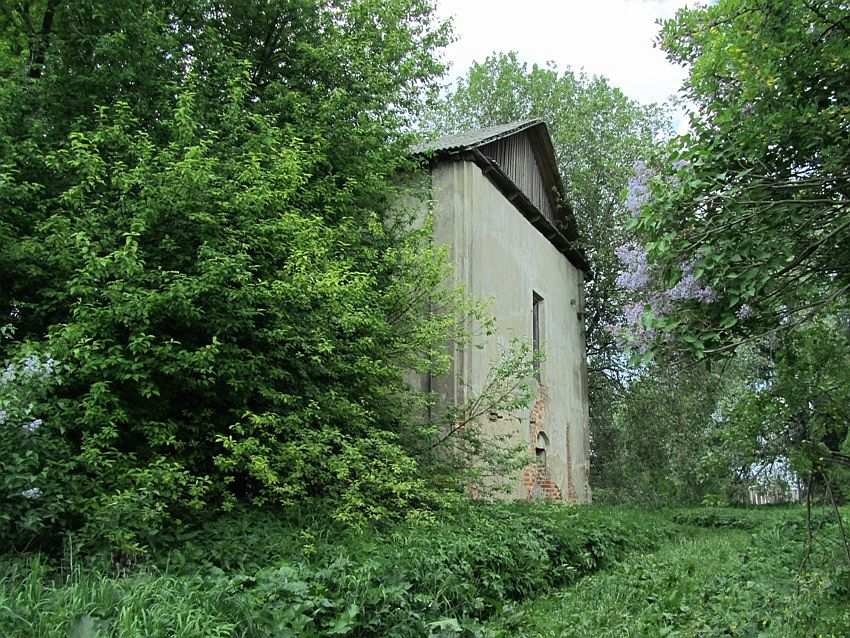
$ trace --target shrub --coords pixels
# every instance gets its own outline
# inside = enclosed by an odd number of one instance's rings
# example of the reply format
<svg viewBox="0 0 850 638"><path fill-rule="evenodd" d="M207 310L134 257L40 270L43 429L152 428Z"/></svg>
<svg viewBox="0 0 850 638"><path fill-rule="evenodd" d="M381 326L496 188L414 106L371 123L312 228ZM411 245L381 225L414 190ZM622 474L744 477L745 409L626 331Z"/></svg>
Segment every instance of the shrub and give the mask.
<svg viewBox="0 0 850 638"><path fill-rule="evenodd" d="M718 528L753 529L758 523L750 517L746 517L736 513L732 513L710 509L678 513L673 516L674 523L699 527Z"/></svg>
<svg viewBox="0 0 850 638"><path fill-rule="evenodd" d="M16 539L30 541L50 533L65 522L62 518L69 498L68 488L72 481L73 462L67 445L62 441L45 435L45 431L55 425L48 416L38 411L38 406L59 381L60 369L52 357L29 351L0 367L0 539L11 543Z"/></svg>
<svg viewBox="0 0 850 638"><path fill-rule="evenodd" d="M445 38L430 2L395 0L378 3L307 1L295 10L259 10L254 3L227 2L213 12L204 1L145 4L121 1L89 3L80 12L51 2L37 11L57 12L48 38L50 63L28 78L26 55L0 55L0 256L0 325L12 324L14 337L0 343L0 365L15 366L33 351L61 362L62 374L32 402L32 421L1 420L0 545L58 547L66 531L91 548L107 546L128 556L142 553L161 532L202 512L225 511L240 502L278 510L318 496L336 504L333 516L357 526L370 519L398 517L439 500L415 454L429 444L434 429L413 419L416 404L403 381L407 370L439 370L463 309L453 304L455 292L442 289L445 262L426 228L411 228L392 207L410 139L402 132L419 108L418 94L441 70L432 54ZM14 19L3 37L29 42ZM277 42L275 52L256 50L256 41ZM38 418L44 422L36 434L20 430Z"/></svg>

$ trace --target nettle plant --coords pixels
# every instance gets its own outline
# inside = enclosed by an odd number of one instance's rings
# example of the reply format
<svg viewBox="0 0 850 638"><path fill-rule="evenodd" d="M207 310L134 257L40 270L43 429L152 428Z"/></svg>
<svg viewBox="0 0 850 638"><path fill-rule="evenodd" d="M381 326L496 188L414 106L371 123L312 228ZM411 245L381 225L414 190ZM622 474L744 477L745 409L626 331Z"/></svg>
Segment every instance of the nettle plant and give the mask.
<svg viewBox="0 0 850 638"><path fill-rule="evenodd" d="M49 354L25 350L16 357L4 363L0 369L0 537L14 542L16 538L34 541L53 525L64 508L65 497L57 488L62 471L53 461L62 458L61 451L56 448L55 439L44 432L59 425L42 416L40 405L59 379L61 367ZM7 325L2 331L2 338L11 337L11 329Z"/></svg>

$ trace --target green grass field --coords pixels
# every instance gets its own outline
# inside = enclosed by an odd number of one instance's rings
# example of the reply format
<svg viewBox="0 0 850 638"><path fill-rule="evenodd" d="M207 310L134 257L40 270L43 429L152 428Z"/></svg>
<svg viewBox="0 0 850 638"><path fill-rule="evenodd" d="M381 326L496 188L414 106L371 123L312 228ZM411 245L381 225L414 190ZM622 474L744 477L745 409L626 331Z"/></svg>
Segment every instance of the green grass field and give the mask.
<svg viewBox="0 0 850 638"><path fill-rule="evenodd" d="M842 570L812 570L799 577L801 544L783 530L775 527L757 532L725 527L693 530L663 545L657 552L632 555L612 568L584 579L575 585L521 605L489 627L494 636L525 638L559 637L634 638L649 636L684 637L709 637L734 636L759 638L850 637L850 604L846 588L835 581Z"/></svg>

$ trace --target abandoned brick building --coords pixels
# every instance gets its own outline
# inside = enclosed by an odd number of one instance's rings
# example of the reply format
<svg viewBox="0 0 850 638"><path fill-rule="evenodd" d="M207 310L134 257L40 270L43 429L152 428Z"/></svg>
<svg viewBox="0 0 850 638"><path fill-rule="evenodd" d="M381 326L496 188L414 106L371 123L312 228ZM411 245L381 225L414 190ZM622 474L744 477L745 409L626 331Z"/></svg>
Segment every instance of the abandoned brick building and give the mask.
<svg viewBox="0 0 850 638"><path fill-rule="evenodd" d="M417 147L416 151L429 159L430 197L433 206L435 240L448 246L455 278L474 298L491 300L490 309L496 320L497 338L485 341L482 348L468 345L455 351L453 373L429 383L447 401L462 406L466 393L484 385L492 363L500 355L500 344L517 337L528 340L544 357L537 370L534 405L522 414L486 419L481 425L495 433L521 437L528 450L528 463L518 476L505 478L511 497L523 499L544 498L576 502L589 502L588 467L589 456L587 379L583 319L583 281L590 271L582 254L574 248L577 237L575 220L564 199L564 190L547 126L542 120L529 120L443 137Z"/></svg>

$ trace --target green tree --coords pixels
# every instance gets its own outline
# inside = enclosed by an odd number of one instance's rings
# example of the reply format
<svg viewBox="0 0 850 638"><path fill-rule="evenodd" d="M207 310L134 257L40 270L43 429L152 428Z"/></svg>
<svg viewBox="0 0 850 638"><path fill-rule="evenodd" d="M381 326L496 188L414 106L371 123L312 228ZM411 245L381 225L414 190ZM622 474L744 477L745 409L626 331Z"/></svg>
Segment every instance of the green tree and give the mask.
<svg viewBox="0 0 850 638"><path fill-rule="evenodd" d="M751 450L754 444L749 438L744 442L736 438L737 446L729 445L731 427L725 418L724 405L732 391L739 386L743 368L740 362L730 362L713 370L681 357L655 362L635 370L613 408L611 449L594 470L599 474L597 496L611 500L655 504L693 504L708 501L726 501L739 495L735 492L741 462L747 471L756 458L749 456L742 462L741 447Z"/></svg>
<svg viewBox="0 0 850 638"><path fill-rule="evenodd" d="M725 354L750 341L768 354L761 370L755 370L730 420L732 445L739 445L745 456L791 459L798 470L813 474L824 473L824 462L844 463L845 419L828 395L840 400L846 390L845 378L831 363L843 360L843 324L850 286L850 179L850 143L847 136L850 69L850 20L845 3L832 0L721 0L708 6L682 10L664 25L659 39L670 60L690 70L683 94L693 106L688 134L672 139L633 180L631 195L636 215L632 225L639 245L633 246L628 272L643 296L640 306L629 318L631 341L640 350L659 352L683 348L697 357Z"/></svg>
<svg viewBox="0 0 850 638"><path fill-rule="evenodd" d="M778 465L792 469L815 489L819 488L829 496L840 498L845 494L850 476L850 409L850 334L846 315L820 317L797 330L781 334L764 342L751 355L751 380L728 394L724 410L726 414L723 446L740 454L739 467L769 468Z"/></svg>
<svg viewBox="0 0 850 638"><path fill-rule="evenodd" d="M353 522L402 513L436 497L418 452L433 442L433 427L413 421L405 370L441 370L445 340L456 335L454 293L437 288L445 274L441 253L430 246L428 227L414 230L391 208L397 194L392 178L407 167L408 137L402 132L419 113L423 91L442 71L433 54L446 41L446 27L437 23L429 0L272 0L251 3L204 0L4 3L0 105L0 324L5 325L0 357L7 364L0 399L10 406L26 391L40 400L0 422L3 428L0 539L20 545L51 542L64 530L82 528L83 537L135 552L157 531L199 510L214 511L239 501L282 506L308 498L328 500L338 518ZM57 362L49 394L31 391L32 378L15 373L26 360L48 360Z"/></svg>
<svg viewBox="0 0 850 638"><path fill-rule="evenodd" d="M850 143L847 136L850 90L850 21L845 3L834 0L723 0L705 7L684 9L664 25L659 40L671 60L690 69L683 94L694 105L688 134L675 139L653 161L652 175L645 175L639 194L645 203L633 226L646 248L657 292L666 290L691 277L712 292L701 301L686 297L655 305L642 321L666 342L685 347L700 356L732 349L742 340L772 331L786 330L813 318L818 311L846 303L850 280L850 179Z"/></svg>

